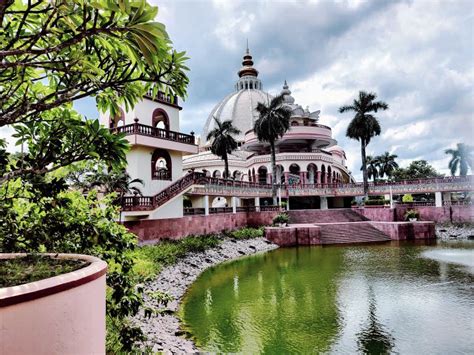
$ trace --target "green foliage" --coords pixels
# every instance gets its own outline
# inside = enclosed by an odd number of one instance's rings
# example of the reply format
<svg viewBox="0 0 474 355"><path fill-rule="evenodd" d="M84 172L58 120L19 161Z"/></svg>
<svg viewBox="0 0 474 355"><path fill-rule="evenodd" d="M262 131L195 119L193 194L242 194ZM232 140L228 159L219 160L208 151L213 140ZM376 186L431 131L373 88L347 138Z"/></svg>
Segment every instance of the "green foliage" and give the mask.
<svg viewBox="0 0 474 355"><path fill-rule="evenodd" d="M378 136L381 132L381 128L377 118L371 113L376 113L380 110L387 110L389 105L382 101L375 101L378 96L374 93L368 93L360 90L358 99L354 100L352 105L343 106L339 108L339 112L342 113L349 111L354 111L355 115L348 127L346 133L347 137L360 141L361 145L361 152L364 187L364 192L365 196L368 196L368 180L366 156L365 148L374 136Z"/></svg>
<svg viewBox="0 0 474 355"><path fill-rule="evenodd" d="M379 170L378 172L379 162L377 158L378 157L367 156L366 159L367 175L369 179L373 178L374 183L379 176ZM364 170L362 165L360 170Z"/></svg>
<svg viewBox="0 0 474 355"><path fill-rule="evenodd" d="M402 198L402 202L405 203L410 203L414 201L413 196L410 194L404 194Z"/></svg>
<svg viewBox="0 0 474 355"><path fill-rule="evenodd" d="M473 170L474 161L473 157L474 147L463 143L457 143L457 149L448 149L444 152L451 155L451 159L448 166L453 177L456 173L458 169L460 176L466 176L469 170L469 169Z"/></svg>
<svg viewBox="0 0 474 355"><path fill-rule="evenodd" d="M417 210L413 209L408 209L405 214L405 218L406 220L413 219L413 218L418 219L419 217L419 212Z"/></svg>
<svg viewBox="0 0 474 355"><path fill-rule="evenodd" d="M390 201L389 200L381 199L369 199L364 202L364 204L368 206L369 205L380 205L382 206L390 203Z"/></svg>
<svg viewBox="0 0 474 355"><path fill-rule="evenodd" d="M243 240L250 239L259 238L264 236L264 227L256 228L244 227L246 228L239 229L231 232L230 235L233 238Z"/></svg>
<svg viewBox="0 0 474 355"><path fill-rule="evenodd" d="M0 7L1 30L0 37L0 77L2 84L0 99L0 125L29 121L44 111L87 96L95 96L100 110L110 110L113 117L117 113L120 103L130 109L151 88L155 93L160 90L184 96L188 80L185 73L188 69L185 65L186 57L184 52L177 52L172 49L171 42L163 24L154 21L158 11L157 7L150 6L145 0L95 1L66 0L62 1L39 1L35 2L11 1Z"/></svg>
<svg viewBox="0 0 474 355"><path fill-rule="evenodd" d="M232 121L228 120L221 122L217 117L213 117L215 122L216 126L213 130L209 132L206 138L210 142L212 139L211 148L211 152L216 155L220 157L224 160L225 167L224 174L224 178L229 178L228 159L228 154L237 149L238 145L237 141L234 139L234 135L240 134L240 130L233 126Z"/></svg>
<svg viewBox="0 0 474 355"><path fill-rule="evenodd" d="M439 173L425 160L417 160L410 163L410 165L406 168L400 168L396 169L393 173L393 177L395 181L407 180L416 179L422 179L442 177L443 175Z"/></svg>
<svg viewBox="0 0 474 355"><path fill-rule="evenodd" d="M378 172L380 177L383 178L385 175L390 178L392 177L394 171L399 167L395 160L398 156L394 154L390 154L389 152L385 152L385 153L379 156L375 157L378 163Z"/></svg>
<svg viewBox="0 0 474 355"><path fill-rule="evenodd" d="M273 225L282 224L286 224L289 222L289 218L288 214L284 213L281 213L279 214L273 218L273 222L272 220Z"/></svg>

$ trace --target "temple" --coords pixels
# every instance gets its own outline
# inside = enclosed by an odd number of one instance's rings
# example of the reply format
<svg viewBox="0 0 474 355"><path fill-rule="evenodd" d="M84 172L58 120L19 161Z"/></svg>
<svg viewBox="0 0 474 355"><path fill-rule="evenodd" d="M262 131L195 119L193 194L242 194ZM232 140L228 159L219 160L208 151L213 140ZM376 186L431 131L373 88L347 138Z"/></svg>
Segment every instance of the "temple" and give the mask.
<svg viewBox="0 0 474 355"><path fill-rule="evenodd" d="M235 137L240 147L229 156L229 179L265 184L272 184L270 148L268 143L259 142L253 129L254 124L258 117L258 113L255 109L259 102L266 104L274 97L263 90L263 83L258 76L258 72L253 66L253 59L248 49L244 55L241 68L238 72L239 77L232 92L217 103L208 116L202 135L199 154L184 157L183 168L185 173L191 170L201 172L207 176L217 178L224 177L224 164L221 158L214 155L210 152L211 143L205 139L214 127L214 117L222 121L230 120L241 133ZM346 165L346 156L344 151L332 136L331 128L319 123L320 110L312 111L296 103L285 79L281 93L284 98L284 105L291 109L290 130L276 142L277 183L284 185L348 183L354 181ZM306 197L292 201L295 206L318 208L320 203L318 197ZM226 203L222 198L211 203L215 207L219 207ZM344 207L344 200L335 201L335 206ZM269 204L272 200L265 198L261 203Z"/></svg>

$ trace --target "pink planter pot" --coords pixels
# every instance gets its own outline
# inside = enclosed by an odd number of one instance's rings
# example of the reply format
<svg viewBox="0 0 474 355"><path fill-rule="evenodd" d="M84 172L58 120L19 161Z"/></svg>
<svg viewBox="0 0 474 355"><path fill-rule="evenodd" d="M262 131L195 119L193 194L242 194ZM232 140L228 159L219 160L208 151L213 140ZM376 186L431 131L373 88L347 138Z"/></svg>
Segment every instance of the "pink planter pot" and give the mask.
<svg viewBox="0 0 474 355"><path fill-rule="evenodd" d="M68 273L30 283L0 289L0 354L105 354L105 318L106 276L107 264L100 259L90 256L74 254L44 254L55 255L59 258L70 259L80 259L92 263L87 267ZM25 254L0 254L0 258L14 258Z"/></svg>

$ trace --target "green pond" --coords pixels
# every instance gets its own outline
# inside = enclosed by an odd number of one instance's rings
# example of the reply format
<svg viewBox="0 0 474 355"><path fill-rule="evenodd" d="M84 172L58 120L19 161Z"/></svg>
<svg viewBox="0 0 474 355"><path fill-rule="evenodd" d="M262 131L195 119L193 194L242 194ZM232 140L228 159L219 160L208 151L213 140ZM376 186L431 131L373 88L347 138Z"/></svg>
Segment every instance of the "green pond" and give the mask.
<svg viewBox="0 0 474 355"><path fill-rule="evenodd" d="M267 353L272 354L331 352L346 353L454 354L452 353L474 353L474 302L473 283L474 242L427 244L393 243L377 245L285 248L221 264L205 271L186 293L180 312L184 326L201 350L213 352Z"/></svg>

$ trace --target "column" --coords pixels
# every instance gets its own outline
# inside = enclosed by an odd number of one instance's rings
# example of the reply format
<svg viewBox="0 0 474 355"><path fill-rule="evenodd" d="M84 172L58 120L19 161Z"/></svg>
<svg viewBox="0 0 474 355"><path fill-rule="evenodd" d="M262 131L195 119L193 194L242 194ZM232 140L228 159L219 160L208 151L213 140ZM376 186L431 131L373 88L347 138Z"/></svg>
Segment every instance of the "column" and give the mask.
<svg viewBox="0 0 474 355"><path fill-rule="evenodd" d="M327 197L323 196L321 196L320 199L320 208L323 210L327 210L328 208L328 204Z"/></svg>
<svg viewBox="0 0 474 355"><path fill-rule="evenodd" d="M267 176L267 184L272 184L272 173L268 173Z"/></svg>
<svg viewBox="0 0 474 355"><path fill-rule="evenodd" d="M256 212L260 212L260 199L259 197L255 197L255 202Z"/></svg>
<svg viewBox="0 0 474 355"><path fill-rule="evenodd" d="M435 192L435 206L438 207L442 207L443 205L442 193L440 192Z"/></svg>
<svg viewBox="0 0 474 355"><path fill-rule="evenodd" d="M287 199L286 210L289 211L290 209L290 202L289 195Z"/></svg>
<svg viewBox="0 0 474 355"><path fill-rule="evenodd" d="M235 214L237 211L237 199L236 197L232 197L231 201L232 203L232 212Z"/></svg>
<svg viewBox="0 0 474 355"><path fill-rule="evenodd" d="M286 185L290 184L289 183L289 172L284 172L285 182Z"/></svg>
<svg viewBox="0 0 474 355"><path fill-rule="evenodd" d="M332 180L331 182L331 175L330 173L326 173L327 175L326 174L327 178L326 176L326 182L327 184L331 184Z"/></svg>
<svg viewBox="0 0 474 355"><path fill-rule="evenodd" d="M208 216L209 214L209 196L207 195L204 196L204 201L205 215Z"/></svg>

